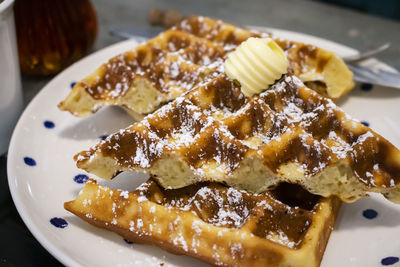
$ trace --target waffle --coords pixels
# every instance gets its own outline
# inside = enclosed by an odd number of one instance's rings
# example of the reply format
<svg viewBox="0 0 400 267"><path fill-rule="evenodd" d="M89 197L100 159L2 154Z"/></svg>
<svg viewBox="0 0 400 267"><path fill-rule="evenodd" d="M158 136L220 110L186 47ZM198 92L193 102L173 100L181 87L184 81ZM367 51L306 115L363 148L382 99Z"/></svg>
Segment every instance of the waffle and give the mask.
<svg viewBox="0 0 400 267"><path fill-rule="evenodd" d="M294 185L282 185L273 191L257 195L240 191L215 183L203 183L176 190L165 190L151 179L132 192L109 189L98 185L90 179L77 199L64 204L66 209L95 226L115 232L133 242L155 245L174 253L189 255L218 266L307 266L311 267L319 265L331 232L340 203L336 198L322 198L311 194Z"/></svg>
<svg viewBox="0 0 400 267"><path fill-rule="evenodd" d="M164 106L143 120L115 133L88 150L74 155L78 167L103 178L110 179L121 171L136 170L152 174L164 188L180 188L201 181L210 181L221 182L236 188L258 193L271 189L281 182L300 184L312 193L326 197L334 195L347 202L351 202L371 192L383 193L392 202L399 203L400 171L400 151L382 137L346 114L329 99L304 86L302 82L294 76L286 75L264 92L249 98L243 95L238 85L223 74L200 86L183 96Z"/></svg>
<svg viewBox="0 0 400 267"><path fill-rule="evenodd" d="M75 85L71 93L59 105L60 110L66 110L77 116L85 116L93 113L105 105L118 105L123 107L135 118L140 119L144 115L152 112L167 102L176 98L205 80L210 74L223 72L223 63L228 53L235 49L240 43L250 37L265 37L270 35L243 29L218 21L202 17L192 17L143 44L111 59L100 67L91 75ZM276 42L286 51L289 62L290 71L304 81L313 89L326 96L335 99L343 95L353 87L352 74L342 60L332 53L317 47L300 43L275 38Z"/></svg>

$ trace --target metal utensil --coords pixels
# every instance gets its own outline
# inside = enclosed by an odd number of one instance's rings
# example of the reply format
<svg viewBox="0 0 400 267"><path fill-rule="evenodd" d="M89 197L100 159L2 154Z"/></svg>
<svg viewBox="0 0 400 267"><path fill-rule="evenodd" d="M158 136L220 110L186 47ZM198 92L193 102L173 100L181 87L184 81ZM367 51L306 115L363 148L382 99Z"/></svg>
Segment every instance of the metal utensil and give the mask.
<svg viewBox="0 0 400 267"><path fill-rule="evenodd" d="M124 39L133 39L139 42L144 42L150 39L150 38L142 36L136 35L133 34L127 31L122 31L118 29L113 29L111 30L110 31L110 35Z"/></svg>
<svg viewBox="0 0 400 267"><path fill-rule="evenodd" d="M131 26L126 25L124 26L116 26L111 29L109 33L112 36L118 37L122 39L133 39L137 41L138 42L144 42L152 38L164 30L160 27L151 27L147 28L143 27L138 28L134 28Z"/></svg>
<svg viewBox="0 0 400 267"><path fill-rule="evenodd" d="M347 63L356 63L371 57L377 54L382 52L390 47L390 43L386 43L382 45L377 47L358 54L357 55L342 57L343 60Z"/></svg>
<svg viewBox="0 0 400 267"><path fill-rule="evenodd" d="M354 80L359 82L370 83L378 85L400 89L400 73L396 73L387 71L381 69L373 70L370 68L357 65L348 64L349 69L354 73Z"/></svg>
<svg viewBox="0 0 400 267"><path fill-rule="evenodd" d="M357 64L377 54L382 52L390 47L390 43L386 43L378 47L358 54L357 55L344 57L342 59L346 62L348 67L354 74L353 79L358 82L369 83L382 86L395 88L400 90L400 74L395 72L390 72L385 70L379 69L376 70Z"/></svg>

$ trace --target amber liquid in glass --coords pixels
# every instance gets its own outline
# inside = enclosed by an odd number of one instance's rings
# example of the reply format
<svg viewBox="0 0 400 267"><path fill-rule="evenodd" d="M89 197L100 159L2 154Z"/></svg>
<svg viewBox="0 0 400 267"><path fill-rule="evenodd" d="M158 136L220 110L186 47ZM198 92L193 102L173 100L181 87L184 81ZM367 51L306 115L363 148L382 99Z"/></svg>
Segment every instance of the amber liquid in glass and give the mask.
<svg viewBox="0 0 400 267"><path fill-rule="evenodd" d="M37 75L50 75L55 74L82 57L88 53L93 46L97 33L97 20L94 8L89 0L16 0L14 7L17 36L20 67L23 73Z"/></svg>

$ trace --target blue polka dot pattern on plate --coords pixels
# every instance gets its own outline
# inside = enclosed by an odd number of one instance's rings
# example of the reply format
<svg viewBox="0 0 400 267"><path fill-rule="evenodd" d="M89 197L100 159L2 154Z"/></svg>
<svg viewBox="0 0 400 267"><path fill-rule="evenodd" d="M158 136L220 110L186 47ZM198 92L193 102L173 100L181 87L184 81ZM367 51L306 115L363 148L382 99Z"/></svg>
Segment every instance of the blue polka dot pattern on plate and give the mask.
<svg viewBox="0 0 400 267"><path fill-rule="evenodd" d="M68 222L65 219L57 217L54 217L50 219L50 223L54 226L58 228L64 228L68 226Z"/></svg>
<svg viewBox="0 0 400 267"><path fill-rule="evenodd" d="M369 219L373 219L377 217L378 216L378 212L376 210L372 209L367 209L362 212L364 213L362 213L365 218Z"/></svg>
<svg viewBox="0 0 400 267"><path fill-rule="evenodd" d="M108 136L109 135L105 134L98 137L102 140L105 140Z"/></svg>
<svg viewBox="0 0 400 267"><path fill-rule="evenodd" d="M362 83L361 86L361 90L366 91L371 91L373 89L373 85L369 83Z"/></svg>
<svg viewBox="0 0 400 267"><path fill-rule="evenodd" d="M36 166L37 163L36 162L33 158L29 157L24 157L23 159L25 164L29 166Z"/></svg>
<svg viewBox="0 0 400 267"><path fill-rule="evenodd" d="M73 180L77 183L80 184L86 183L89 178L87 175L83 174L79 174L75 176Z"/></svg>
<svg viewBox="0 0 400 267"><path fill-rule="evenodd" d="M382 259L381 262L381 264L386 266L388 265L392 265L398 262L399 262L399 257L394 257L390 256L392 257L387 257Z"/></svg>
<svg viewBox="0 0 400 267"><path fill-rule="evenodd" d="M73 89L74 85L75 87L76 82L71 82L70 84L70 88Z"/></svg>
<svg viewBox="0 0 400 267"><path fill-rule="evenodd" d="M370 126L370 123L366 121L361 121L362 124L368 127Z"/></svg>
<svg viewBox="0 0 400 267"><path fill-rule="evenodd" d="M132 244L134 243L126 239L123 240L128 244Z"/></svg>
<svg viewBox="0 0 400 267"><path fill-rule="evenodd" d="M55 127L55 123L51 121L47 120L43 122L43 123L46 128L51 129Z"/></svg>

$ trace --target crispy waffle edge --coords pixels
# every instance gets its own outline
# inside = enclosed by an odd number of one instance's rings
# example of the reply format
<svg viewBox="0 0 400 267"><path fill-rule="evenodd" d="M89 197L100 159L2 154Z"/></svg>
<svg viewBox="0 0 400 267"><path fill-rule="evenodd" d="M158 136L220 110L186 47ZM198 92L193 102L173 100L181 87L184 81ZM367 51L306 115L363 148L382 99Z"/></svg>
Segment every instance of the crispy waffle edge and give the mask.
<svg viewBox="0 0 400 267"><path fill-rule="evenodd" d="M340 201L336 198L321 198L314 207L312 211L312 222L302 238L301 244L297 247L291 248L252 234L245 233L239 228L233 228L217 227L204 221L189 211L183 211L175 207L167 207L147 199L141 199L142 195L135 191L131 193L105 188L96 184L95 180L89 180L77 199L64 204L65 209L73 213L85 221L93 225L116 233L128 240L134 242L154 245L173 253L187 255L198 258L204 261L217 266L311 266L319 266L321 261L340 206ZM156 224L152 231L146 223L151 221L154 217L156 221L162 218L160 225ZM110 213L112 209L117 209L114 223L112 217L106 218ZM199 225L200 232L196 236L193 224ZM199 243L193 246L194 234ZM161 226L163 229L159 234L156 229ZM127 220L136 222L134 227ZM167 230L169 225L174 225L172 229ZM117 206L109 206L112 201ZM177 239L170 238L177 236L181 238ZM143 223L139 228L139 220ZM133 209L137 211L129 214Z"/></svg>
<svg viewBox="0 0 400 267"><path fill-rule="evenodd" d="M179 96L184 92L192 88L188 85L183 86L177 81L161 90L154 84L161 78L167 85L169 80L168 75L155 79L134 74L126 62L136 62L137 51L145 51L145 58L156 58L157 49L165 50L168 45L168 36L190 40L189 44L200 42L213 51L218 50L224 50L229 47L228 51L250 36L263 36L263 34L249 31L223 22L203 17L192 17L176 26L132 50L117 56L101 66L93 73L75 85L72 91L58 106L61 110L68 111L76 116L82 117L94 113L102 107L109 105L118 105L130 110L129 114L136 116L150 113L167 102ZM341 97L353 88L352 73L341 59L331 52L309 45L275 38L282 48L286 49L292 71L312 88L320 93L335 99ZM207 68L204 63L200 64L196 61L185 59L185 64L179 66L180 72L193 73L193 85L202 80L202 77L215 70L209 69L196 72L195 68ZM94 96L92 91L97 91L97 87L103 87L106 92L105 85L112 88L110 92L102 94L100 98ZM212 53L207 50L201 55L208 58ZM163 68L161 64L157 63L157 68L151 72L159 72L158 68ZM106 75L113 76L117 74L116 78L106 79ZM100 82L105 84L100 86L96 83ZM119 68L119 63L126 66ZM210 31L203 30L208 26ZM165 51L167 56L172 52ZM222 53L220 61L224 58ZM164 63L171 60L166 59ZM121 72L125 74L120 77Z"/></svg>

